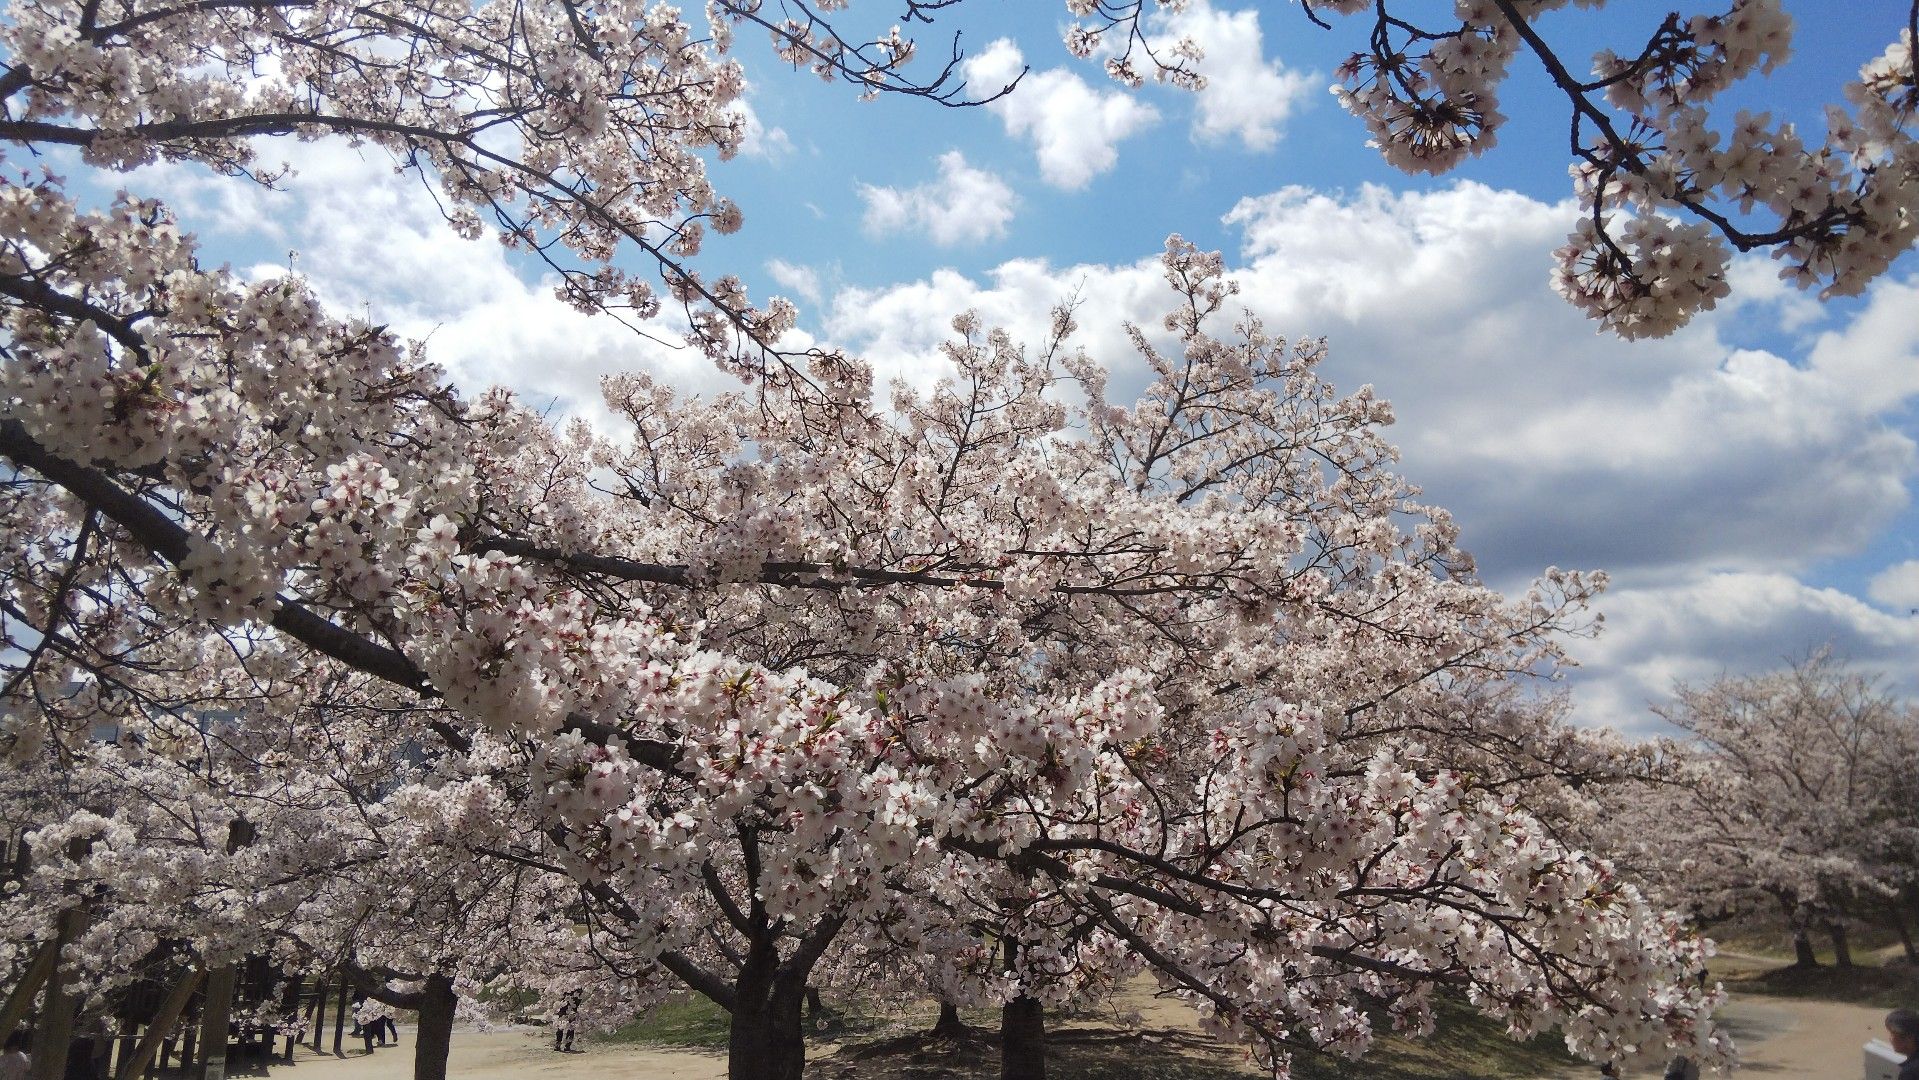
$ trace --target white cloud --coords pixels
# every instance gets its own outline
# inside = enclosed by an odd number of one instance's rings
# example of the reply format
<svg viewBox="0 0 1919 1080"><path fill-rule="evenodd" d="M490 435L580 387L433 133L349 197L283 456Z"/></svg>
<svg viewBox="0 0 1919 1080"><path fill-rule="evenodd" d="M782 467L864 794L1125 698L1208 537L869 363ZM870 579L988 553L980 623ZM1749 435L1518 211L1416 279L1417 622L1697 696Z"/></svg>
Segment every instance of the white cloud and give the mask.
<svg viewBox="0 0 1919 1080"><path fill-rule="evenodd" d="M1875 289L1867 314L1833 340L1871 339L1876 363L1835 364L1836 349L1816 347L1797 364L1763 352L1734 350L1718 334L1725 319L1760 317L1764 312L1716 312L1666 340L1628 345L1600 335L1545 287L1545 252L1570 224L1573 209L1463 182L1438 192L1397 194L1372 186L1345 200L1294 188L1240 204L1229 218L1246 229L1247 291L1280 329L1332 336L1335 372L1360 371L1399 407L1408 470L1467 523L1467 539L1498 575L1545 562L1649 571L1656 568L1797 569L1822 556L1858 550L1906 506L1916 462L1914 439L1882 419L1893 398L1880 389L1904 339L1894 317L1913 286L1889 281Z"/></svg>
<svg viewBox="0 0 1919 1080"><path fill-rule="evenodd" d="M1012 189L993 173L971 167L959 150L951 150L939 157L940 175L937 180L907 189L861 185L858 192L865 205L863 225L868 235L877 237L904 232L922 232L940 247L973 244L1004 237L1018 201Z"/></svg>
<svg viewBox="0 0 1919 1080"><path fill-rule="evenodd" d="M739 152L746 157L777 161L789 156L794 151L794 145L789 135L780 127L767 128L745 97L732 103L728 108L741 116L744 127L744 134Z"/></svg>
<svg viewBox="0 0 1919 1080"><path fill-rule="evenodd" d="M1919 560L1910 560L1889 567L1874 576L1869 584L1869 594L1872 599L1885 606L1910 613L1919 607Z"/></svg>
<svg viewBox="0 0 1919 1080"><path fill-rule="evenodd" d="M1156 21L1156 27L1167 39L1190 38L1204 50L1204 58L1196 67L1208 82L1198 94L1192 131L1204 142L1219 142L1236 137L1248 150L1271 150L1279 140L1283 123L1320 83L1319 77L1287 70L1279 60L1266 60L1257 10L1225 12L1214 9L1208 0L1198 0L1183 11Z"/></svg>
<svg viewBox="0 0 1919 1080"><path fill-rule="evenodd" d="M674 347L679 335L666 318L649 339L609 318L586 316L557 299L549 282L525 282L497 240L463 240L447 226L415 176L396 174L389 158L379 150L350 148L337 139L297 144L281 140L267 152L289 159L296 172L276 191L230 181L208 186L198 169L165 164L140 171L138 185L171 201L197 206L217 190L213 228L243 242L262 234L298 253L291 266L335 310L366 314L403 337L427 341L427 357L447 368L455 384L470 395L490 385L508 385L537 407L553 401L559 410L602 420L598 380L608 373L644 366L687 388L718 386L723 376L692 349ZM285 273L288 263L278 258L243 268L244 275L259 278Z"/></svg>
<svg viewBox="0 0 1919 1080"><path fill-rule="evenodd" d="M1648 705L1669 700L1674 682L1704 683L1723 674L1744 675L1775 669L1804 658L1812 649L1827 646L1863 671L1880 676L1895 693L1919 694L1911 659L1919 650L1919 618L1888 615L1839 590L1811 587L1783 574L1714 573L1671 588L1624 589L1600 599L1607 616L1607 631L1578 649L1590 673L1573 678L1575 713L1582 722L1651 731L1660 726Z"/></svg>
<svg viewBox="0 0 1919 1080"><path fill-rule="evenodd" d="M780 259L771 259L766 264L766 269L775 282L815 306L821 302L822 290L818 272L810 267L790 263Z"/></svg>
<svg viewBox="0 0 1919 1080"><path fill-rule="evenodd" d="M1157 121L1158 112L1124 90L1097 91L1077 75L1060 67L1025 74L1013 92L987 106L1001 119L1009 135L1032 143L1044 178L1051 185L1067 189L1084 188L1094 177L1111 169L1117 160L1117 144ZM999 39L964 62L963 73L967 83L982 95L991 94L1019 77L1025 63L1019 48L1009 39Z"/></svg>

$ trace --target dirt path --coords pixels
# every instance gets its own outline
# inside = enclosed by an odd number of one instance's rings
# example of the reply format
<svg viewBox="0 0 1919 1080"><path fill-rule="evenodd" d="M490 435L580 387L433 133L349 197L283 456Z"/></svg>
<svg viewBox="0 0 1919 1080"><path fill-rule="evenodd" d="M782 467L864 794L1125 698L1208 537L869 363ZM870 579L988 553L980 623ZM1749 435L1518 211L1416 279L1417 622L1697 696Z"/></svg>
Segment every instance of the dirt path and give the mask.
<svg viewBox="0 0 1919 1080"><path fill-rule="evenodd" d="M577 1053L554 1053L549 1028L515 1027L480 1030L462 1026L455 1030L447 1074L462 1080L516 1080L523 1077L551 1080L724 1080L726 1063L723 1054L681 1049L663 1049L625 1045L592 1045ZM341 1059L299 1046L293 1066L275 1065L272 1080L411 1080L413 1073L413 1030L403 1025L399 1045L377 1049L370 1055L354 1049Z"/></svg>
<svg viewBox="0 0 1919 1080"><path fill-rule="evenodd" d="M1883 1009L1847 1004L1797 999L1736 996L1721 1014L1741 1049L1742 1064L1738 1074L1765 1080L1855 1080L1862 1075L1864 1043L1883 1036ZM1648 1059L1622 1071L1622 1077L1632 1080L1661 1077L1666 1061ZM1565 1079L1597 1077L1597 1068L1563 1073Z"/></svg>

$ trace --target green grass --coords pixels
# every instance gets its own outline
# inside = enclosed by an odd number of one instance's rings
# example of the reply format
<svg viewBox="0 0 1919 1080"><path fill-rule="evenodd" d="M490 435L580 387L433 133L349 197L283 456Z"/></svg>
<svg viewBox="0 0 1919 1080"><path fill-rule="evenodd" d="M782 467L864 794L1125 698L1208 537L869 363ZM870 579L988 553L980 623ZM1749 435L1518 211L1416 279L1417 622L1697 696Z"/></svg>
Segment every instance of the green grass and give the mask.
<svg viewBox="0 0 1919 1080"><path fill-rule="evenodd" d="M724 1049L728 1043L729 1015L705 997L684 995L666 1001L648 1013L607 1036L608 1041L626 1043L711 1049Z"/></svg>
<svg viewBox="0 0 1919 1080"><path fill-rule="evenodd" d="M609 1042L724 1050L728 1043L730 1017L724 1010L704 997L688 994L676 996L606 1037ZM914 1030L919 1020L917 1013L894 1013L874 1008L866 1003L834 1000L816 1017L809 1017L809 1042L834 1042L876 1038ZM928 1011L924 1027L931 1027L931 1015Z"/></svg>
<svg viewBox="0 0 1919 1080"><path fill-rule="evenodd" d="M1727 978L1727 988L1737 993L1781 997L1814 999L1886 1008L1906 1007L1919 998L1919 971L1904 965L1884 967L1859 963L1850 969L1841 969L1828 964L1813 968L1782 967L1741 978Z"/></svg>
<svg viewBox="0 0 1919 1080"><path fill-rule="evenodd" d="M1305 1080L1455 1080L1535 1077L1579 1064L1579 1060L1565 1051L1562 1039L1550 1032L1519 1043L1508 1037L1502 1024L1482 1016L1465 1002L1441 998L1435 1000L1437 1030L1428 1039L1414 1040L1381 1037L1363 1060L1356 1062L1334 1057L1301 1055L1295 1059L1294 1075Z"/></svg>

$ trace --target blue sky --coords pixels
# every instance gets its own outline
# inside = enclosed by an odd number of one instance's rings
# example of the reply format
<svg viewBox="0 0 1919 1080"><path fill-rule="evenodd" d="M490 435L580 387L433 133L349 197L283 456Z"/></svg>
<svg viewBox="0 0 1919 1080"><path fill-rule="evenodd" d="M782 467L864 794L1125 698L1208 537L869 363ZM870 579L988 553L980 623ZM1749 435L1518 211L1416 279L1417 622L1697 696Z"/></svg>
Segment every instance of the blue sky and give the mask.
<svg viewBox="0 0 1919 1080"><path fill-rule="evenodd" d="M745 153L712 169L715 185L745 209L745 230L710 242L701 263L800 302L806 332L869 358L884 375L930 381L950 316L966 308L1036 339L1047 308L1077 290L1087 348L1114 369L1116 386L1138 373L1118 330L1125 319L1155 323L1162 300L1153 260L1172 231L1225 251L1249 305L1282 335L1330 339L1329 375L1345 390L1369 382L1397 407L1404 471L1456 515L1489 583L1515 590L1547 565L1609 570L1605 634L1573 647L1584 666L1571 678L1576 719L1642 731L1673 680L1767 668L1826 643L1910 692L1919 691L1919 518L1910 501L1919 452L1919 262L1909 256L1864 297L1825 305L1778 284L1765 258L1739 261L1732 300L1667 340L1629 344L1602 336L1546 288L1549 254L1570 227L1564 107L1524 56L1501 94L1508 123L1494 152L1444 178L1405 177L1384 165L1327 90L1333 65L1364 42L1359 20L1313 28L1292 4L1194 0L1181 25L1207 48L1208 89L1198 95L1154 85L1129 93L1058 44L1067 13L1057 0L969 0L938 26L913 28L931 66L959 29L976 88L1029 69L1016 92L989 107L952 109L895 97L860 103L851 88L783 69L753 35L740 35L755 133ZM333 302L423 338L467 390L500 381L559 409L591 412L600 373L644 364L694 388L720 385L706 364L564 311L530 270L506 263L497 244L454 238L416 185L337 143L276 146L299 172L280 192L264 192L167 165L127 184L171 199L212 255L256 275L297 267ZM1786 0L1798 26L1792 62L1728 97L1726 109L1759 108L1823 131L1822 107L1904 24L1905 0ZM1543 23L1573 61L1605 43L1626 52L1668 9L1639 0L1616 0L1605 13L1560 12ZM883 30L894 4L856 0L848 19Z"/></svg>

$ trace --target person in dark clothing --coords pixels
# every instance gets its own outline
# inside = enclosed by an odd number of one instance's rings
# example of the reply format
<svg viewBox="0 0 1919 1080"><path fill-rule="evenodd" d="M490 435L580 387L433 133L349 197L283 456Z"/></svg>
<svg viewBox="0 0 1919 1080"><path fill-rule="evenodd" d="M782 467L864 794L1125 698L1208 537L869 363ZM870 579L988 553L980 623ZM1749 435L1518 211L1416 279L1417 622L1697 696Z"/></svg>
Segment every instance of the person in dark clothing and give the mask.
<svg viewBox="0 0 1919 1080"><path fill-rule="evenodd" d="M569 1053L574 1051L575 1027L575 1019L580 997L577 993L568 996L559 1009L555 1026L554 1051Z"/></svg>
<svg viewBox="0 0 1919 1080"><path fill-rule="evenodd" d="M1904 1055L1905 1059L1898 1074L1898 1080L1919 1080L1919 1012L1909 1009L1902 1008L1891 1011L1884 1021L1891 1045L1895 1052Z"/></svg>

